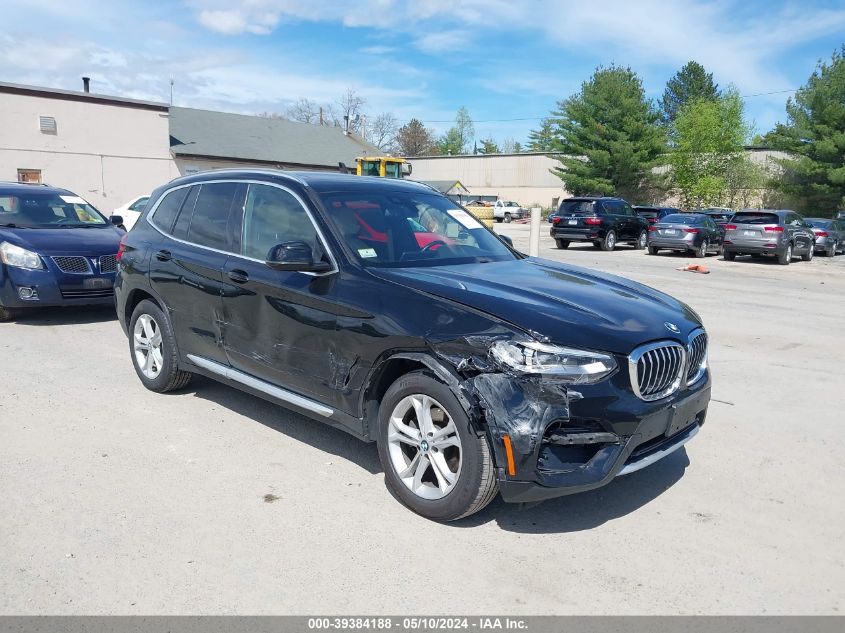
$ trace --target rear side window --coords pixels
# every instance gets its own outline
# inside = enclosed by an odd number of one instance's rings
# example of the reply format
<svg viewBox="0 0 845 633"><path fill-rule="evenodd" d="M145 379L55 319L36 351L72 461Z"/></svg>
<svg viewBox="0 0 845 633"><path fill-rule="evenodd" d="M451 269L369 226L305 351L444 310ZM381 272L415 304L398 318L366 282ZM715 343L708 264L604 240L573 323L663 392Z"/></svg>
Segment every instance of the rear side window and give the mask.
<svg viewBox="0 0 845 633"><path fill-rule="evenodd" d="M768 225L772 224L777 225L779 222L779 215L772 213L750 212L739 212L734 215L731 222L738 224L753 224Z"/></svg>
<svg viewBox="0 0 845 633"><path fill-rule="evenodd" d="M202 185L197 198L187 235L187 240L196 244L220 250L226 250L227 244L227 231L230 211L238 187L237 183L208 183Z"/></svg>
<svg viewBox="0 0 845 633"><path fill-rule="evenodd" d="M564 200L561 204L559 211L560 215L571 215L575 216L594 215L595 211L595 202L591 200Z"/></svg>
<svg viewBox="0 0 845 633"><path fill-rule="evenodd" d="M171 233L174 221L188 193L189 188L184 187L170 192L166 194L154 212L154 224L167 234Z"/></svg>

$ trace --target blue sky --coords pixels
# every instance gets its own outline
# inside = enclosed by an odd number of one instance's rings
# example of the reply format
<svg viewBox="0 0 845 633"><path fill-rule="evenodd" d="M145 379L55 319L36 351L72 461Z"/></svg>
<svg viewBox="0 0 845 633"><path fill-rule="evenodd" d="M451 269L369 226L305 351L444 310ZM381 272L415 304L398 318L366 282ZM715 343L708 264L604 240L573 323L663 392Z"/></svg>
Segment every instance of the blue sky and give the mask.
<svg viewBox="0 0 845 633"><path fill-rule="evenodd" d="M512 138L524 142L530 129L562 99L574 93L598 65L618 64L632 67L642 78L649 97L659 99L668 78L690 58L702 63L722 86L734 84L746 98L747 115L763 133L785 118L786 91L803 85L819 58L826 59L845 42L845 2L786 2L753 0L701 2L696 0L571 2L536 0L433 0L412 2L397 0L144 0L2 0L3 27L0 33L0 81L79 89L82 75L92 76L92 91L167 102L173 77L175 105L249 113L281 111L298 98L334 103L350 87L366 99L366 113L392 112L401 123L415 116L442 133L460 106L466 106L476 123L476 137Z"/></svg>

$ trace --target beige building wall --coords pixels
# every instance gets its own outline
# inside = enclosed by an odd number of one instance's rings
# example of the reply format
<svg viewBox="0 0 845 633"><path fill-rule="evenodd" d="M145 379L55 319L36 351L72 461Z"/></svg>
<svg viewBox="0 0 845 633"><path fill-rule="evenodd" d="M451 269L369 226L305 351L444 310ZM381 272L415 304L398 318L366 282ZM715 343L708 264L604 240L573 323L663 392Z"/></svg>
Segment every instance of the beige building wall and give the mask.
<svg viewBox="0 0 845 633"><path fill-rule="evenodd" d="M545 207L552 206L553 200L568 196L561 180L550 171L561 163L544 154L501 154L489 155L418 157L409 159L413 166L413 180L425 181L458 180L470 190L471 196L497 196L501 199L515 201L524 206L539 205Z"/></svg>
<svg viewBox="0 0 845 633"><path fill-rule="evenodd" d="M41 171L42 182L71 190L84 198L106 214L135 196L141 195L179 175L169 150L169 128L166 110L144 108L135 106L0 92L0 180L17 181L19 169L36 169ZM40 116L53 117L56 122L56 134L44 133L39 129Z"/></svg>

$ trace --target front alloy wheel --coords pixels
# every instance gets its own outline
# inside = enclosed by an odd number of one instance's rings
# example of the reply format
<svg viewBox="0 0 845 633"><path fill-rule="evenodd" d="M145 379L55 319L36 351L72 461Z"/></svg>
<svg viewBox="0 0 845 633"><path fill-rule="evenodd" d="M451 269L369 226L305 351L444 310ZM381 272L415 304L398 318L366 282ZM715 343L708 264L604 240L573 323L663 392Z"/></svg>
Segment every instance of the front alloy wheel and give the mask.
<svg viewBox="0 0 845 633"><path fill-rule="evenodd" d="M493 499L498 489L496 472L486 434L475 425L451 389L425 370L410 372L397 379L386 392L379 405L378 434L378 450L385 477L385 483L394 496L413 511L431 520L448 521L459 519L479 511Z"/></svg>
<svg viewBox="0 0 845 633"><path fill-rule="evenodd" d="M387 439L392 466L404 485L416 495L424 499L441 499L452 491L460 475L461 463L461 442L454 423L443 406L439 402L424 394L414 394L406 397L397 404L391 414Z"/></svg>

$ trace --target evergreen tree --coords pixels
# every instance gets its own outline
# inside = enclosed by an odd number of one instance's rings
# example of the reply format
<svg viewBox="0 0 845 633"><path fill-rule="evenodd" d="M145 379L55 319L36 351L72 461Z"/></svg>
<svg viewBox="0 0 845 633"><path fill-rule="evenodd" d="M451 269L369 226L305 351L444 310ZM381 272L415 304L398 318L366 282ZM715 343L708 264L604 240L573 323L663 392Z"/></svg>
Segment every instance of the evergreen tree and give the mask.
<svg viewBox="0 0 845 633"><path fill-rule="evenodd" d="M668 81L661 102L662 121L667 125L671 125L674 121L680 108L689 102L696 99L704 99L715 100L720 96L718 85L714 82L712 73L707 73L702 65L694 61L689 61Z"/></svg>
<svg viewBox="0 0 845 633"><path fill-rule="evenodd" d="M580 92L559 103L552 117L557 139L554 146L564 154L559 160L563 165L555 170L569 191L576 195L598 194L622 196L632 201L650 197L651 189L657 184L652 170L665 150L665 137L658 123L659 116L652 103L646 99L640 78L629 68L613 66L607 68L599 67L588 81L584 82Z"/></svg>
<svg viewBox="0 0 845 633"><path fill-rule="evenodd" d="M766 137L773 147L790 153L795 157L778 161L785 171L773 184L779 191L793 199L796 210L808 213L830 215L836 210L845 208L845 44L841 50L833 54L829 63L820 62L806 83L787 103L788 124L780 124Z"/></svg>
<svg viewBox="0 0 845 633"><path fill-rule="evenodd" d="M553 123L550 118L544 118L539 129L530 131L528 138L528 150L535 152L549 152L554 150L555 135Z"/></svg>

